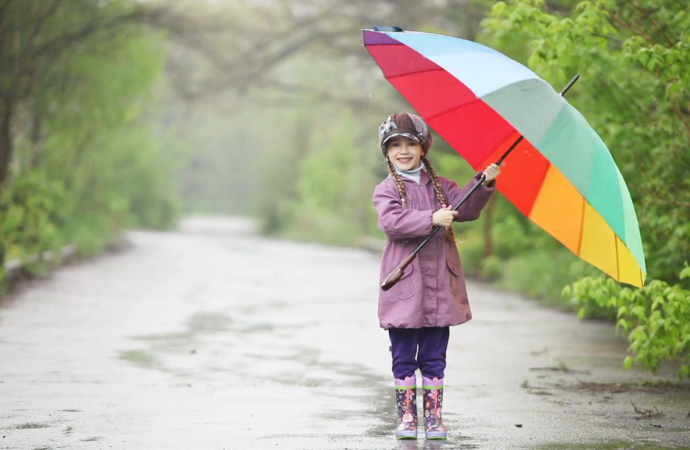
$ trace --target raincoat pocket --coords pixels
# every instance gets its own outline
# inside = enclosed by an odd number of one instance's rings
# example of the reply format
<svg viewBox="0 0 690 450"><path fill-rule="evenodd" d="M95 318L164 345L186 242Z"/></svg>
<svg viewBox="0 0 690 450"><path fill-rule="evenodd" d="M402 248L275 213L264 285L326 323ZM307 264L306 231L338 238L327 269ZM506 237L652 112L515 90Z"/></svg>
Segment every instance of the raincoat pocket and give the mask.
<svg viewBox="0 0 690 450"><path fill-rule="evenodd" d="M446 261L447 266L449 270L449 289L454 296L457 290L458 279L460 270L453 264L448 261Z"/></svg>
<svg viewBox="0 0 690 450"><path fill-rule="evenodd" d="M395 292L396 296L400 299L407 299L415 295L420 289L421 283L417 283L415 286L415 278L413 274L415 270L415 261L408 266L405 270L401 278L394 287Z"/></svg>

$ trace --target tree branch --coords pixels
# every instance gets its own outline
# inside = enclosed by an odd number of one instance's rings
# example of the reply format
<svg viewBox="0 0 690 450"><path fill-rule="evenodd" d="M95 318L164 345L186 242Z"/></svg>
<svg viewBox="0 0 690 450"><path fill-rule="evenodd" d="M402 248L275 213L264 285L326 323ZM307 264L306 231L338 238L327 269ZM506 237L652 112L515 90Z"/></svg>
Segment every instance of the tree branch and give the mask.
<svg viewBox="0 0 690 450"><path fill-rule="evenodd" d="M291 84L273 80L264 80L260 82L260 86L270 88L274 88L287 93L298 93L311 95L320 100L330 102L343 104L357 108L371 108L372 106L370 99L360 98L351 98L334 96L329 91L321 91L305 86Z"/></svg>
<svg viewBox="0 0 690 450"><path fill-rule="evenodd" d="M40 14L36 21L32 30L27 39L27 41L22 52L18 56L16 62L13 64L14 68L14 74L12 84L24 72L23 68L24 62L28 59L30 54L33 50L36 39L45 21L54 11L57 6L62 0L53 0L53 2Z"/></svg>
<svg viewBox="0 0 690 450"><path fill-rule="evenodd" d="M630 30L637 35L642 37L648 41L649 42L653 44L660 45L655 40L641 32L637 30L631 25L627 23L614 14L611 14L610 17L611 17L620 25L621 25Z"/></svg>
<svg viewBox="0 0 690 450"><path fill-rule="evenodd" d="M53 2L46 8L42 14L40 14L27 40L27 43L24 49L23 54L27 54L33 49L33 45L38 34L43 24L48 17L53 13L57 6L62 0L53 0Z"/></svg>
<svg viewBox="0 0 690 450"><path fill-rule="evenodd" d="M675 107L676 112L682 122L687 134L688 134L688 138L690 139L690 125L687 121L680 104L677 98L677 96L673 95L673 99Z"/></svg>
<svg viewBox="0 0 690 450"><path fill-rule="evenodd" d="M249 72L238 80L240 88L245 88L259 75L270 67L275 65L284 60L289 56L297 52L306 46L316 41L330 37L340 36L341 32L327 32L316 30L301 38L286 45L277 52L266 59L251 65L252 67ZM246 53L252 54L252 50Z"/></svg>
<svg viewBox="0 0 690 450"><path fill-rule="evenodd" d="M591 33L592 36L604 38L621 44L625 42L624 40L619 38L605 35L597 33Z"/></svg>
<svg viewBox="0 0 690 450"><path fill-rule="evenodd" d="M657 194L646 189L638 187L639 191L655 199L665 203L686 207L690 207L690 202L685 202L672 199L666 199L661 197Z"/></svg>
<svg viewBox="0 0 690 450"><path fill-rule="evenodd" d="M78 31L64 35L58 37L36 49L27 56L32 60L46 54L57 50L59 52L72 45L81 41L98 32L110 29L132 20L145 18L145 16L141 10L139 10L105 21L98 21L87 24ZM22 57L22 54L16 54L8 57L6 62L10 64Z"/></svg>
<svg viewBox="0 0 690 450"><path fill-rule="evenodd" d="M670 46L674 46L675 42L669 36L663 27L652 18L651 15L654 11L645 11L640 7L632 0L627 1L639 12L644 15L642 17L648 19L666 38Z"/></svg>

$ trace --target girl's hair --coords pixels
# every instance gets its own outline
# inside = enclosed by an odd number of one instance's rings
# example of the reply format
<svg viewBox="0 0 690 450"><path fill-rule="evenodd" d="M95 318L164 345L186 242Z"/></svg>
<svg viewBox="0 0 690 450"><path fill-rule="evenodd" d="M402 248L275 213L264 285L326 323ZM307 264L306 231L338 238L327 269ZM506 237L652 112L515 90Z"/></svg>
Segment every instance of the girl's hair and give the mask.
<svg viewBox="0 0 690 450"><path fill-rule="evenodd" d="M406 190L402 181L398 173L387 155L385 156L388 169L396 184L399 192L403 209L407 209L406 194Z"/></svg>
<svg viewBox="0 0 690 450"><path fill-rule="evenodd" d="M439 202L444 205L449 206L438 180L438 177L432 165L425 155L421 159L432 181ZM387 155L386 156L386 161L389 171L397 186L401 200L402 207L407 210L406 192L404 184L395 168ZM446 236L451 242L455 242L455 235L452 226L446 229Z"/></svg>
<svg viewBox="0 0 690 450"><path fill-rule="evenodd" d="M431 178L438 198L441 204L448 206L450 206L447 201L443 193L436 173L432 165L426 156L423 156L421 159L427 170ZM446 230L446 236L451 242L455 242L455 235L452 226L449 226Z"/></svg>

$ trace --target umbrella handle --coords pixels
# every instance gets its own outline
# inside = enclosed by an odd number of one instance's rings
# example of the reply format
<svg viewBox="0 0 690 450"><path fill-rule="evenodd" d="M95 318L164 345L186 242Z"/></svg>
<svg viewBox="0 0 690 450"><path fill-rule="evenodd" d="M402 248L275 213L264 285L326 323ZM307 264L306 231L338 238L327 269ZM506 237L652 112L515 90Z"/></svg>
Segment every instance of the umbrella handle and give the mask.
<svg viewBox="0 0 690 450"><path fill-rule="evenodd" d="M419 246L392 271L384 281L381 286L382 290L387 291L397 283L402 277L404 269L413 261L421 250L433 237L441 228L440 226L435 226L432 231ZM458 211L460 208L487 178L483 173L478 181L465 195L458 204L454 207L453 211ZM514 145L517 145L517 141Z"/></svg>
<svg viewBox="0 0 690 450"><path fill-rule="evenodd" d="M417 256L417 252L413 252L406 258L393 270L382 284L381 287L383 291L387 291L391 288L403 277L404 271L409 265Z"/></svg>
<svg viewBox="0 0 690 450"><path fill-rule="evenodd" d="M403 274L404 269L413 261L421 250L442 227L436 225L433 230L415 250L393 270L384 281L381 287L385 292L392 287L399 281ZM453 210L457 211L487 178L483 173L479 181L469 190ZM525 137L521 135L501 157L495 164L500 165L505 159L522 141ZM579 73L573 78L559 94L563 97L580 77Z"/></svg>

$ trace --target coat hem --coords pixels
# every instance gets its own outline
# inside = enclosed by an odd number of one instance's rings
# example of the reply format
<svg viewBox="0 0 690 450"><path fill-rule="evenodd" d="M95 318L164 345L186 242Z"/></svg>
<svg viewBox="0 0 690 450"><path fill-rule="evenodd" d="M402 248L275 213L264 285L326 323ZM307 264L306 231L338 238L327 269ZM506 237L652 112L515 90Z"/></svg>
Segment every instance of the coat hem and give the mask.
<svg viewBox="0 0 690 450"><path fill-rule="evenodd" d="M385 330L394 329L416 329L432 327L445 327L456 326L461 325L468 322L472 320L472 318L462 321L447 322L443 322L435 324L431 324L419 326L398 326L390 324L386 326L382 322L379 327Z"/></svg>

